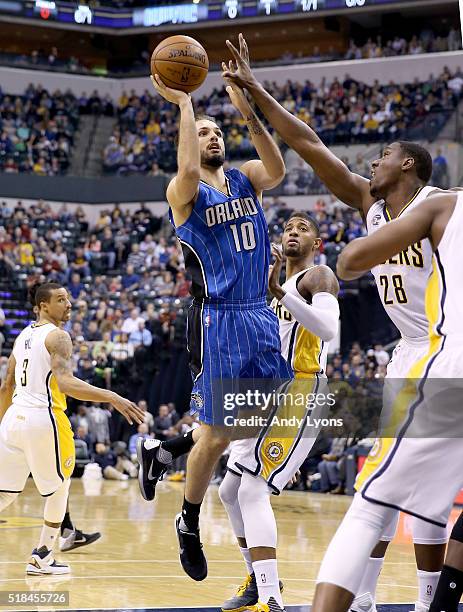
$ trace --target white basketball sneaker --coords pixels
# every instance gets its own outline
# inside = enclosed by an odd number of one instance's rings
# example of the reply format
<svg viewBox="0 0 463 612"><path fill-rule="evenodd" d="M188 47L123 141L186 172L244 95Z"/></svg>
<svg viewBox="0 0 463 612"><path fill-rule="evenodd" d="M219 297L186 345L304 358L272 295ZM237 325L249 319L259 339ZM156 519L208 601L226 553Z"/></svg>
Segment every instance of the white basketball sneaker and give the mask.
<svg viewBox="0 0 463 612"><path fill-rule="evenodd" d="M377 612L376 604L371 594L368 592L356 597L351 605L350 612Z"/></svg>
<svg viewBox="0 0 463 612"><path fill-rule="evenodd" d="M32 552L31 557L27 565L26 571L27 575L51 575L70 574L70 567L65 564L58 563L54 560L52 552L48 550L44 545L39 549L34 549Z"/></svg>
<svg viewBox="0 0 463 612"><path fill-rule="evenodd" d="M410 612L428 612L429 610L429 606L421 602L417 601L415 604L413 611Z"/></svg>

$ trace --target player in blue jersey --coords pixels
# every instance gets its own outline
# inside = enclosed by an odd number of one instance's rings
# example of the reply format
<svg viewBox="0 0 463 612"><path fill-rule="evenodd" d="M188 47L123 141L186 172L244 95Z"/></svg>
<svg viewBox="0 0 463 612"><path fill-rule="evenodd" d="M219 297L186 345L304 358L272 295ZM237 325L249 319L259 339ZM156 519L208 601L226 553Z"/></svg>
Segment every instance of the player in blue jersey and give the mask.
<svg viewBox="0 0 463 612"><path fill-rule="evenodd" d="M178 172L169 185L167 191L170 218L182 247L187 271L191 274L193 302L188 314L188 344L190 355L190 366L194 382L190 407L200 415L201 427L183 437L161 443L157 440L138 440L137 451L140 466L139 481L143 497L148 500L154 499L156 484L174 458L190 450L182 513L176 517L176 528L180 546L180 559L185 572L195 580L203 580L207 575L207 566L199 535L199 515L201 504L217 461L228 445L232 432L224 433L223 418L213 412L214 390L218 397L217 382L226 379L258 378L265 379L289 378L292 372L281 354L278 320L266 302L268 275L271 256L267 224L261 206L262 192L278 185L284 179L285 167L279 149L250 106L243 92L231 84L226 88L233 104L243 116L260 159L247 161L238 169L224 170L225 149L222 131L212 118L195 118L191 97L185 93L168 88L155 76L152 83L162 97L179 106L180 114L178 153Z"/></svg>

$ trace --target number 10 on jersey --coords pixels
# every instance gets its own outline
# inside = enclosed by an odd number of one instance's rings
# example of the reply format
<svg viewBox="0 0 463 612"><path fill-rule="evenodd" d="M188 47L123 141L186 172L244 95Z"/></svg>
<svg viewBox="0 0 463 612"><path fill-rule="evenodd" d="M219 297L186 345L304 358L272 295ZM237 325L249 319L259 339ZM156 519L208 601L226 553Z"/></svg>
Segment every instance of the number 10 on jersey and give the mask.
<svg viewBox="0 0 463 612"><path fill-rule="evenodd" d="M232 224L229 226L232 232L233 237L237 253L243 250L252 250L255 248L256 244L254 229L253 223L249 221L239 224L241 225Z"/></svg>

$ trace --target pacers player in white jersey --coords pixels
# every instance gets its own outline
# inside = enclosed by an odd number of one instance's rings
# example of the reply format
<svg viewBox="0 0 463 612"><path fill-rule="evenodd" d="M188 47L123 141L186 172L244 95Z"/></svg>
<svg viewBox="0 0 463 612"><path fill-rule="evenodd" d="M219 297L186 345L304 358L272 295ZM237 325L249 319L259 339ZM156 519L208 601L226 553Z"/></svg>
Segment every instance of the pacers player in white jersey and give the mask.
<svg viewBox="0 0 463 612"><path fill-rule="evenodd" d="M56 283L46 283L39 286L35 293L35 303L38 308L38 320L24 329L17 338L8 362L6 378L0 390L0 512L9 506L22 492L30 472L40 494L45 498L44 523L37 547L32 552L26 571L29 575L69 574L69 566L54 561L53 550L65 512L71 476L74 468L75 454L72 429L65 413L67 395L83 401L109 402L132 423L132 419L139 423L143 421L143 413L131 402L110 391L92 386L74 377L72 371L72 343L68 333L60 329L60 325L70 319L71 307L66 288Z"/></svg>
<svg viewBox="0 0 463 612"><path fill-rule="evenodd" d="M270 493L279 494L307 457L317 436L318 429L308 424L307 416L313 424L315 417L327 413L329 400L324 383L328 343L338 331L339 309L337 298L339 287L336 277L329 267L314 264L314 256L321 242L317 223L304 212L296 212L291 215L285 227L282 239L283 252L286 257L286 281L281 287L279 282L282 263L282 252L276 246L272 248L275 260L269 279L269 288L274 297L271 306L277 315L283 355L291 365L294 373L294 381L285 387L288 398L318 394L320 401L318 406L288 402L276 410L279 419L295 417L299 419L297 425L286 427L274 423L270 420L257 437L232 442L227 473L219 489L219 494L227 512L246 565L248 575L236 594L222 605L223 612L237 612L246 608L261 612L277 612L283 608L276 558L277 528L270 500Z"/></svg>
<svg viewBox="0 0 463 612"><path fill-rule="evenodd" d="M399 141L385 147L381 158L373 162L371 180L351 172L348 167L327 148L311 128L280 105L260 84L250 69L248 48L245 39L240 34L240 50L236 49L232 43L226 41L235 61L234 70L225 71L223 76L248 91L266 118L282 139L304 159L333 194L349 206L358 209L366 222L369 233L394 218L408 215L433 192L433 188L427 186L432 170L432 158L424 148L414 143ZM410 367L426 347L427 330L424 301L425 286L431 270L431 249L426 238L374 270L380 297L387 313L400 332L402 337L387 371L387 379L394 380L404 378ZM414 612L426 612L429 608L443 562L447 537L446 529L424 523L418 519L413 519L413 535L418 571L419 593ZM375 590L388 541L393 538L398 520L398 512L382 536L382 541L373 551L367 567L362 570L363 580L356 600L352 608L353 612L375 612ZM370 470L370 460L364 470Z"/></svg>
<svg viewBox="0 0 463 612"><path fill-rule="evenodd" d="M329 547L321 566L312 612L347 612L360 583L359 572L377 538L397 508L437 525L445 526L456 495L463 485L463 444L460 437L463 424L463 281L460 253L463 224L463 193L432 196L419 207L365 238L356 240L346 247L338 260L338 273L341 278L352 279L419 242L430 240L434 251L432 271L427 284L425 300L428 323L428 349L412 366L407 374L407 380L413 392L408 398L406 388L399 395L393 407L405 409L398 434L373 471L363 483ZM424 425L429 426L424 437L416 437Z"/></svg>

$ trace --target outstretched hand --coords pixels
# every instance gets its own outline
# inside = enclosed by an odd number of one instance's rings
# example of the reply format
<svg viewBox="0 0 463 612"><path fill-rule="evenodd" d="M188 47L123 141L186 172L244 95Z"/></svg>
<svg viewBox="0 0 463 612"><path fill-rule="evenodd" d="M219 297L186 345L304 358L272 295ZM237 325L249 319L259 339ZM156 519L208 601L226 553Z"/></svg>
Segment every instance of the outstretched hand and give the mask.
<svg viewBox="0 0 463 612"><path fill-rule="evenodd" d="M229 78L224 78L226 85L226 90L234 107L240 112L243 117L246 117L252 110L248 100L247 101L246 95L242 88L237 84L236 84ZM222 61L222 67L223 73L228 72L235 74L235 70L231 59L228 66Z"/></svg>
<svg viewBox="0 0 463 612"><path fill-rule="evenodd" d="M269 290L274 297L280 300L284 297L285 293L280 284L280 277L283 259L283 256L281 248L274 244L272 244L271 249L275 259L273 266L270 267L269 276Z"/></svg>
<svg viewBox="0 0 463 612"><path fill-rule="evenodd" d="M153 85L156 90L163 98L172 103L179 105L184 102L191 101L191 96L185 92L178 90L173 89L166 86L161 79L158 74L154 74L156 75L150 77Z"/></svg>
<svg viewBox="0 0 463 612"><path fill-rule="evenodd" d="M144 411L135 404L129 400L118 395L114 393L114 395L110 402L113 407L125 417L128 422L132 425L134 421L139 424L144 423Z"/></svg>
<svg viewBox="0 0 463 612"><path fill-rule="evenodd" d="M226 42L227 46L231 53L234 61L231 62L228 69L224 69L222 76L225 80L228 80L242 88L246 88L256 83L256 79L250 67L249 50L246 42L241 32L239 35L239 51L228 39Z"/></svg>

